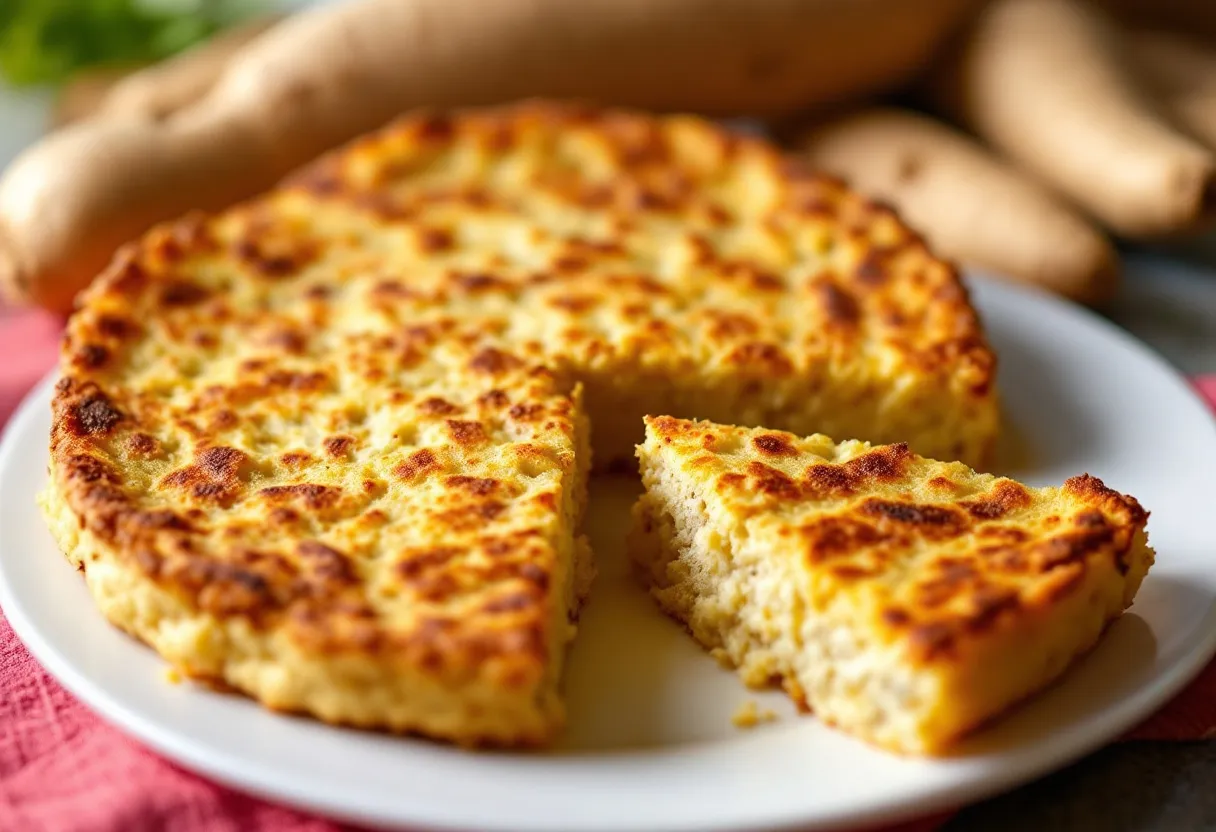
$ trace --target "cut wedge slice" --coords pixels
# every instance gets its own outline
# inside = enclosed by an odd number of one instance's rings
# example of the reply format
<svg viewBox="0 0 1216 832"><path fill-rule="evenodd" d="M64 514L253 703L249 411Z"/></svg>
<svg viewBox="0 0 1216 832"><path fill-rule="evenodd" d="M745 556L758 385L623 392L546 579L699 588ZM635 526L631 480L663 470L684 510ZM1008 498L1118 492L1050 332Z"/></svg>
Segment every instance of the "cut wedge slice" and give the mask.
<svg viewBox="0 0 1216 832"><path fill-rule="evenodd" d="M1135 499L1115 492L1090 475L1071 478L1060 488L1031 489L1011 480L977 473L964 465L923 459L901 445L880 446L669 418L648 417L646 439L638 450L646 490L636 507L631 549L661 608L685 624L699 641L738 668L748 685L776 681L820 718L877 745L908 753L934 753L1060 676L1131 603L1154 558L1145 533L1147 514Z"/></svg>

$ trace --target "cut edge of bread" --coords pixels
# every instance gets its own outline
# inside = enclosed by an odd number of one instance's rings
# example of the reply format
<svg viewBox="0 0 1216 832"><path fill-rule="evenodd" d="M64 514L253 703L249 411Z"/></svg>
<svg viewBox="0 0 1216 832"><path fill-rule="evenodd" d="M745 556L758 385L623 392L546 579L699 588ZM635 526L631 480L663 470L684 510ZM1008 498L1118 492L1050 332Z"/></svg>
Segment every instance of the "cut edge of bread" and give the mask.
<svg viewBox="0 0 1216 832"><path fill-rule="evenodd" d="M1143 525L1135 531L1125 559L1130 568L1120 580L1104 569L1087 568L1081 583L1057 603L1029 611L1018 624L971 646L963 661L925 663L909 660L904 644L857 623L856 611L842 602L820 612L812 611L798 589L807 578L796 573L793 558L772 557L771 539L751 535L747 522L727 515L693 480L668 461L648 430L648 443L637 446L645 491L634 506L628 548L638 577L664 612L681 623L700 644L735 668L746 685L759 689L778 683L799 706L824 722L885 750L912 755L946 755L959 740L1058 680L1081 657L1095 646L1108 626L1130 605L1154 558Z"/></svg>

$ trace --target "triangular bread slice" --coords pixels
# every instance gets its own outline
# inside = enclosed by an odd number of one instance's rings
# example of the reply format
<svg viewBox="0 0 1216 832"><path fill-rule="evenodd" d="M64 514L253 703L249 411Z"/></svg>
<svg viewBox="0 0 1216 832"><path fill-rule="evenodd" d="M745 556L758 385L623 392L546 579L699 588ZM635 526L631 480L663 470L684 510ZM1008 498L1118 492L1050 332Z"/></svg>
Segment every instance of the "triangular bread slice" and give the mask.
<svg viewBox="0 0 1216 832"><path fill-rule="evenodd" d="M779 680L790 694L824 720L879 746L910 753L934 753L1055 679L1130 605L1154 558L1145 533L1147 514L1135 499L1112 491L1091 475L1071 478L1060 488L1031 489L1009 479L976 473L962 464L925 460L901 445L873 445L669 418L648 417L646 439L638 450L646 490L636 507L631 549L663 610L686 624L696 639L738 668L749 685Z"/></svg>

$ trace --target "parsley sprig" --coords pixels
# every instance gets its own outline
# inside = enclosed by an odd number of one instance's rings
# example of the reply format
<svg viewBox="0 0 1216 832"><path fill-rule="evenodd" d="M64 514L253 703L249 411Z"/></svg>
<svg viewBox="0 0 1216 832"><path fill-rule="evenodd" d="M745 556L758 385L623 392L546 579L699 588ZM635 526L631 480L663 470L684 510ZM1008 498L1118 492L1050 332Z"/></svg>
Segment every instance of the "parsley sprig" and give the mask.
<svg viewBox="0 0 1216 832"><path fill-rule="evenodd" d="M142 64L162 59L212 35L216 31L257 10L261 3L232 0L0 0L0 74L10 83L18 86L61 82L76 70L94 66Z"/></svg>

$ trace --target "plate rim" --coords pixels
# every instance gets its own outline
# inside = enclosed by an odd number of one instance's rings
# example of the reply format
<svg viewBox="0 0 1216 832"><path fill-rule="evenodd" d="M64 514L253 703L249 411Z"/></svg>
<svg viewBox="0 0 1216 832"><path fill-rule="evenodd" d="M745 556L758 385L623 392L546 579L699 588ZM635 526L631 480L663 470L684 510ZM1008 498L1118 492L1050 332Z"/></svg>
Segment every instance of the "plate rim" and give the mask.
<svg viewBox="0 0 1216 832"><path fill-rule="evenodd" d="M272 772L262 771L227 748L206 746L115 698L63 656L16 599L4 565L4 551L0 544L0 606L13 629L35 659L78 700L124 734L175 763L232 789L334 819L385 828L467 829L471 823L421 807L393 817L360 810L354 801L334 801L308 792L306 785L294 786ZM907 800L878 800L860 810L822 814L809 820L804 814L771 812L747 825L770 830L831 828L842 823L851 827L907 820L981 800L1058 769L1112 742L1117 736L1157 710L1196 677L1216 654L1216 604L1213 600L1201 619L1203 635L1161 675L1108 707L1072 724L1042 754L1024 754L1006 768L980 782L962 780L928 790L923 794ZM1048 304L1077 317L1140 354L1207 415L1212 438L1216 440L1216 415L1180 372L1149 345L1094 312L1039 290L969 271L967 288L973 295L977 276L986 293L1021 295L1021 300ZM32 429L58 376L54 369L25 396L0 435L0 476L10 469L21 452L18 439ZM724 830L741 828L734 822L707 822L705 817L662 826L674 830ZM659 829L638 816L629 825L545 824L542 828L595 829ZM522 828L506 818L492 824L477 823L486 830L506 830ZM1069 735L1085 729L1086 736L1068 742Z"/></svg>

